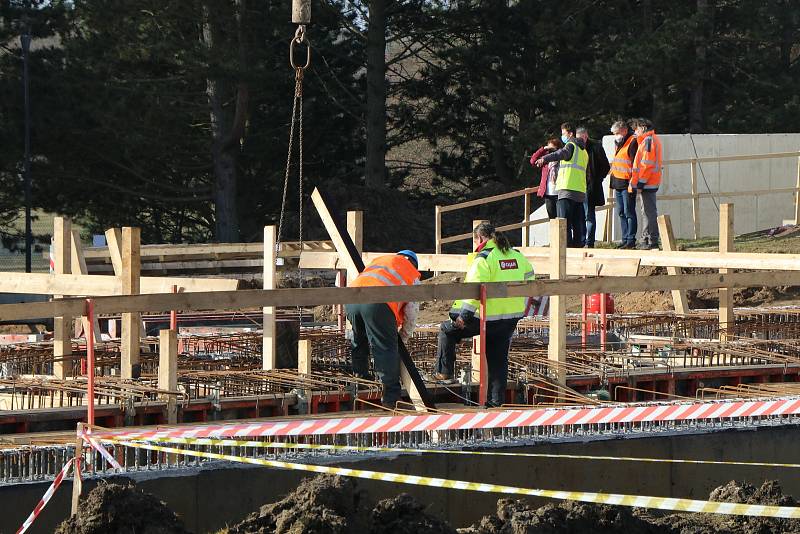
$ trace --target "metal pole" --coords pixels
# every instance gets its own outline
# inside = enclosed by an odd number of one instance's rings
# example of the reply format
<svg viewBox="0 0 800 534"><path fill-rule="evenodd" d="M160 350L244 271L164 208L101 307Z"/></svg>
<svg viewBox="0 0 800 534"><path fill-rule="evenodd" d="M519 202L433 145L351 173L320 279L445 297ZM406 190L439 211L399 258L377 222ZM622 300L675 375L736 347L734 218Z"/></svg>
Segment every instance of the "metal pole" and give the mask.
<svg viewBox="0 0 800 534"><path fill-rule="evenodd" d="M606 349L606 340L607 316L606 318L607 310L606 303L607 293L600 293L600 337L601 349L604 353Z"/></svg>
<svg viewBox="0 0 800 534"><path fill-rule="evenodd" d="M582 347L585 351L587 343L588 321L587 299L587 295L583 293L582 298Z"/></svg>
<svg viewBox="0 0 800 534"><path fill-rule="evenodd" d="M88 405L87 422L89 426L89 432L95 423L95 392L94 388L95 372L94 322L94 299L86 299L86 314L88 325L88 331L86 339L87 347L87 370L88 392Z"/></svg>
<svg viewBox="0 0 800 534"><path fill-rule="evenodd" d="M31 156L30 139L30 109L29 86L29 54L31 38L29 25L26 19L25 32L20 36L23 55L24 123L24 155L23 170L24 174L25 230L26 253L25 260L25 270L29 273L32 269L32 251L33 243L31 223L31 207L32 199L30 165Z"/></svg>
<svg viewBox="0 0 800 534"><path fill-rule="evenodd" d="M485 283L480 285L480 324L479 328L481 361L480 370L479 397L479 406L485 406L488 398L488 376L486 346L486 302L487 300Z"/></svg>

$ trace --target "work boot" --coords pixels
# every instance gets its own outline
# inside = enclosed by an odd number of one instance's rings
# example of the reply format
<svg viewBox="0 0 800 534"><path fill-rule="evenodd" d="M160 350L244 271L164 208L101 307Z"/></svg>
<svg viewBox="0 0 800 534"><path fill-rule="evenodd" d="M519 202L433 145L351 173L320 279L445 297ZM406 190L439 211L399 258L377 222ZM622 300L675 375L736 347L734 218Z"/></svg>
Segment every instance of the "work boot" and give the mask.
<svg viewBox="0 0 800 534"><path fill-rule="evenodd" d="M639 246L635 247L636 249L641 250L649 250L653 248L650 242L646 241L642 241L642 242Z"/></svg>
<svg viewBox="0 0 800 534"><path fill-rule="evenodd" d="M433 378L437 381L449 381L453 380L453 377L442 373L437 373L433 374Z"/></svg>
<svg viewBox="0 0 800 534"><path fill-rule="evenodd" d="M653 250L654 249L656 250L661 248L658 242L651 242L649 245L649 249Z"/></svg>
<svg viewBox="0 0 800 534"><path fill-rule="evenodd" d="M623 249L627 248L627 245L628 243L624 241L622 241L614 246L617 249Z"/></svg>
<svg viewBox="0 0 800 534"><path fill-rule="evenodd" d="M635 249L636 247L636 245L635 241L628 241L621 247L619 248L626 249Z"/></svg>

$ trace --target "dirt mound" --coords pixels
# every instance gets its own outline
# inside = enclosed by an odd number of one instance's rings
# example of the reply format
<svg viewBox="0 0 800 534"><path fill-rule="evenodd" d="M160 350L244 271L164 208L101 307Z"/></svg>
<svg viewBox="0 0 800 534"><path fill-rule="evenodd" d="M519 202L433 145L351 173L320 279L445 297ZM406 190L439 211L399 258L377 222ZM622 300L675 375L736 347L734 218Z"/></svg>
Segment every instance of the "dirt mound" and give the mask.
<svg viewBox="0 0 800 534"><path fill-rule="evenodd" d="M336 534L343 533L388 534L456 534L455 530L442 520L425 512L425 507L408 494L401 494L394 498L381 501L373 507L367 492L359 488L354 479L323 475L303 480L295 490L279 502L262 506L259 512L250 515L243 521L227 530L227 534Z"/></svg>
<svg viewBox="0 0 800 534"><path fill-rule="evenodd" d="M356 483L353 479L330 476L321 476L303 480L294 491L278 502L262 506L259 511L250 515L242 522L228 529L229 534L252 534L259 533L290 534L301 533L314 534L340 534L369 531L370 507L366 493L358 489Z"/></svg>
<svg viewBox="0 0 800 534"><path fill-rule="evenodd" d="M417 321L418 324L438 324L448 319L448 313L452 305L452 301L430 301L426 302L420 302L420 309ZM465 273L443 273L423 280L421 284L446 283L459 283L463 281Z"/></svg>
<svg viewBox="0 0 800 534"><path fill-rule="evenodd" d="M682 534L779 534L800 533L800 520L766 518L709 514L673 514L665 516L652 518L652 522L665 530ZM776 481L765 481L759 488L749 484L732 481L713 490L709 496L709 500L717 502L732 502L761 505L796 506L796 502L792 497L783 494L780 484Z"/></svg>
<svg viewBox="0 0 800 534"><path fill-rule="evenodd" d="M403 493L394 498L381 501L376 505L372 512L372 527L371 534L456 534L456 530L444 521L425 512L425 507L408 494Z"/></svg>
<svg viewBox="0 0 800 534"><path fill-rule="evenodd" d="M477 524L457 531L461 534L566 534L579 532L584 534L615 532L623 532L627 534L648 534L663 533L664 529L656 526L642 518L638 517L628 508L570 502L546 505L538 509L523 501L507 499L500 499L497 505L497 515L485 517Z"/></svg>
<svg viewBox="0 0 800 534"><path fill-rule="evenodd" d="M101 483L90 492L81 502L77 515L66 520L56 530L56 534L103 534L111 532L125 534L183 534L188 532L175 514L162 502L152 495L144 492L128 480L127 483Z"/></svg>

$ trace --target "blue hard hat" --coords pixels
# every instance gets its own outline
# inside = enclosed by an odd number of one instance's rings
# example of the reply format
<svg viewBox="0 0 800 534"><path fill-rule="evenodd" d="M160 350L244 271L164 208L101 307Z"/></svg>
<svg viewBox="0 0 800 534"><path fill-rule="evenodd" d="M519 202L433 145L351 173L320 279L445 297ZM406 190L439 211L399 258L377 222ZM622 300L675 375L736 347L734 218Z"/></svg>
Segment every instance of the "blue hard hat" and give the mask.
<svg viewBox="0 0 800 534"><path fill-rule="evenodd" d="M414 251L406 249L407 250L402 250L396 253L399 255L402 255L407 257L415 266L415 267L418 266L418 259L416 254Z"/></svg>

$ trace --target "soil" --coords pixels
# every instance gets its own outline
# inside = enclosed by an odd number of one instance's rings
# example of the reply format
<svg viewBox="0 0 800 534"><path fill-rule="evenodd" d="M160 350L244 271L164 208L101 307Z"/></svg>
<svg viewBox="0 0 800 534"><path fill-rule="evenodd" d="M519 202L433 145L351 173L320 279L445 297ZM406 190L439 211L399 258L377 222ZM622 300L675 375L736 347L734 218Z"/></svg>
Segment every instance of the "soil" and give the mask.
<svg viewBox="0 0 800 534"><path fill-rule="evenodd" d="M496 515L484 517L480 522L467 528L458 529L459 534L550 534L623 532L627 534L781 534L800 534L800 520L779 519L709 514L665 514L649 510L569 502L546 505L537 509L523 501L502 499L498 501ZM795 500L790 496L784 495L777 481L765 481L760 488L732 481L710 492L709 500L720 502L732 502L767 505L796 506Z"/></svg>
<svg viewBox="0 0 800 534"><path fill-rule="evenodd" d="M452 301L430 301L420 303L420 309L417 321L419 325L432 324L436 325L448 319L448 313L452 305ZM442 274L428 278L422 281L421 284L446 283L458 283L463 281L465 273L442 273Z"/></svg>
<svg viewBox="0 0 800 534"><path fill-rule="evenodd" d="M180 520L166 505L151 494L145 493L128 480L123 483L100 483L82 500L77 514L63 522L56 530L56 534L103 534L107 533L132 534L184 534L188 532Z"/></svg>
<svg viewBox="0 0 800 534"><path fill-rule="evenodd" d="M425 507L408 494L403 493L394 498L381 501L374 505L366 491L360 489L354 479L324 475L303 480L294 491L278 502L266 505L240 523L227 529L228 534L340 534L348 533L383 534L456 534L456 530L442 520L425 512Z"/></svg>

